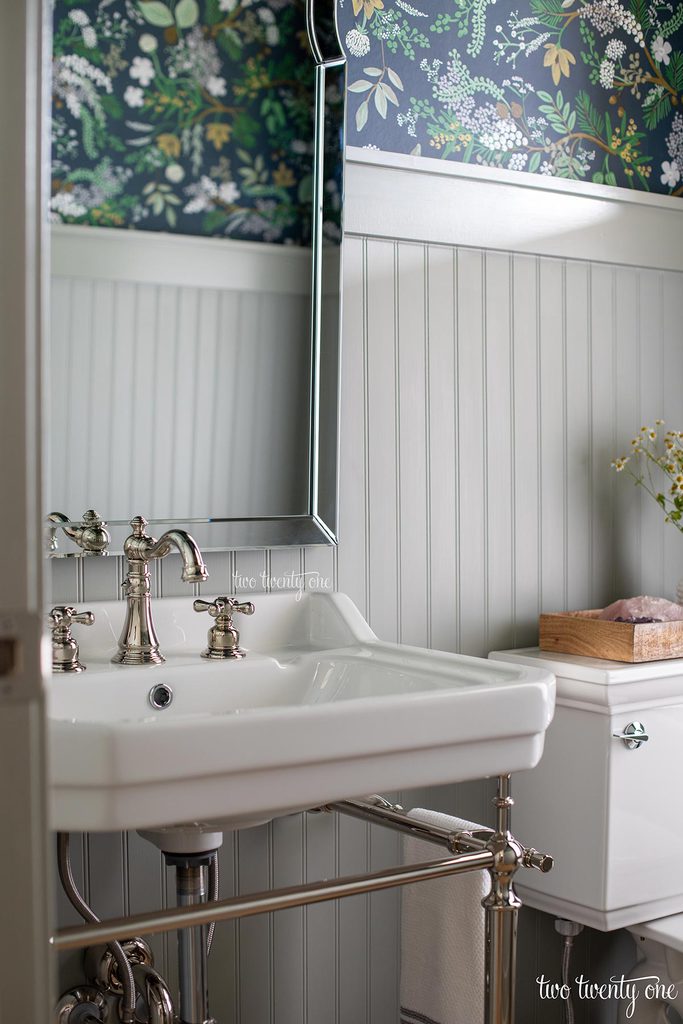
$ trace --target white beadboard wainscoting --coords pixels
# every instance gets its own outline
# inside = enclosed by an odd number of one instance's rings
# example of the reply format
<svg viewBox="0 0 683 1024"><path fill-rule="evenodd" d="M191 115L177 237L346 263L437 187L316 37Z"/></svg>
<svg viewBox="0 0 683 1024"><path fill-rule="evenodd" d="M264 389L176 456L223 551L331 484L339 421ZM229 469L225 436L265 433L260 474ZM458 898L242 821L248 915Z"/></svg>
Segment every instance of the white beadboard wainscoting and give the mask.
<svg viewBox="0 0 683 1024"><path fill-rule="evenodd" d="M528 189L525 184L436 169L427 161L354 153L349 162L344 277L339 547L210 553L207 593L232 592L235 575L277 577L313 571L353 598L376 632L385 639L480 655L489 650L535 643L539 611L597 606L627 591L672 594L683 571L682 540L625 476L617 477L608 465L642 424L661 416L674 427L683 422L683 289L680 203L615 202L601 190ZM218 927L211 959L212 1011L222 1024L395 1024L398 1018L399 896L388 892ZM355 821L311 814L292 816L227 837L221 857L223 895L381 867L398 859L400 842L393 834ZM174 892L156 851L134 834L75 837L76 871L97 913L107 916L165 905ZM522 1024L560 1024L561 1004L538 1001L537 975L559 978L561 948L550 917L527 910L522 914L518 1018ZM53 600L87 601L117 596L123 569L120 558L54 561ZM631 946L622 932L610 937L586 930L576 943L575 968L597 979L630 968ZM407 807L421 803L489 823L491 781L398 795ZM157 597L187 593L173 555L154 568ZM544 204L544 241L529 242L528 218L514 212L537 197ZM615 1024L615 1008L577 1004L576 1024ZM154 940L162 971L175 978L174 938ZM77 954L64 959L62 982L80 980ZM599 230L588 230L586 204L596 212L608 205ZM573 208L581 209L587 238L574 228ZM60 923L75 920L60 896ZM438 195L439 218L423 216ZM656 246L646 217L651 213L659 232Z"/></svg>
<svg viewBox="0 0 683 1024"><path fill-rule="evenodd" d="M52 508L78 518L85 508L108 509L107 519L130 519L130 508L144 509L147 518L208 516L219 510L226 516L297 514L308 485L310 251L300 248L156 235L150 232L56 226L52 239L50 429L48 436L51 474L48 495Z"/></svg>

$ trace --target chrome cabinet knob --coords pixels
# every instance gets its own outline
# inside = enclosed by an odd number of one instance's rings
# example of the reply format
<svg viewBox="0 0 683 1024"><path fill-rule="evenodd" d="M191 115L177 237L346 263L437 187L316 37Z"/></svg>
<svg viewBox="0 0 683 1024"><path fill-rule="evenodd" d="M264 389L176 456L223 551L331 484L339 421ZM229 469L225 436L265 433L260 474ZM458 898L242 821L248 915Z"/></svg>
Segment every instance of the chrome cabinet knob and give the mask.
<svg viewBox="0 0 683 1024"><path fill-rule="evenodd" d="M236 599L220 595L212 603L200 599L194 600L193 607L196 612L206 612L216 620L214 625L208 632L208 648L202 652L202 657L213 659L224 659L228 658L237 659L245 657L246 653L239 645L239 633L233 623L233 615L237 613L252 615L255 609L251 602L240 602Z"/></svg>
<svg viewBox="0 0 683 1024"><path fill-rule="evenodd" d="M638 722L631 722L624 728L623 732L612 734L614 738L620 739L628 749L638 749L641 745L650 739L642 723Z"/></svg>
<svg viewBox="0 0 683 1024"><path fill-rule="evenodd" d="M79 647L71 632L72 624L92 625L96 619L91 611L79 612L72 606L54 606L47 617L52 633L52 668L54 673L77 672L85 670L86 666L79 661Z"/></svg>

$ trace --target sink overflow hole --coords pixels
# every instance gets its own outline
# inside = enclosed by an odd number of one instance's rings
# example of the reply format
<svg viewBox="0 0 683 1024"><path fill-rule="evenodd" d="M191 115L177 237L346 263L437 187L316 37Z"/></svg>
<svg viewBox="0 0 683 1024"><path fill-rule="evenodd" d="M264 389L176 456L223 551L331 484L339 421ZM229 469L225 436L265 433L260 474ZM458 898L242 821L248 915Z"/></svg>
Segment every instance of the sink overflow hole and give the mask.
<svg viewBox="0 0 683 1024"><path fill-rule="evenodd" d="M167 684L157 684L149 691L149 701L152 707L159 710L169 707L173 699L173 691Z"/></svg>

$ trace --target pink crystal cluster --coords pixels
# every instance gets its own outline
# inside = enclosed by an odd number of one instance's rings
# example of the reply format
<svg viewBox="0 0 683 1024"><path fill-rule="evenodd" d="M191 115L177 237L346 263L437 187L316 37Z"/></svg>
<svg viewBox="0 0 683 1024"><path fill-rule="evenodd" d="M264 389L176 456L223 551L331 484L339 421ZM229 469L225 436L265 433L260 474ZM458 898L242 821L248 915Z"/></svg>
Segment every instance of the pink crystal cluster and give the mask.
<svg viewBox="0 0 683 1024"><path fill-rule="evenodd" d="M661 598L642 595L626 599L621 599L611 604L601 611L598 619L636 623L674 621L683 620L683 606Z"/></svg>

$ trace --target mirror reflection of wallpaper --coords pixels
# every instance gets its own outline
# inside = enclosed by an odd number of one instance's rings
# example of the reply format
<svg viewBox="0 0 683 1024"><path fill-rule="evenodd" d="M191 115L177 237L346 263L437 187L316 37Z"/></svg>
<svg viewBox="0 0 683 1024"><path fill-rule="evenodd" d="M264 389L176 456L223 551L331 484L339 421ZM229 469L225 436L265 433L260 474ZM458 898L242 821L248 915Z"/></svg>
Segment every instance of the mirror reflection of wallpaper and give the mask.
<svg viewBox="0 0 683 1024"><path fill-rule="evenodd" d="M349 144L669 194L683 195L683 2L648 0L519 0L515 3L480 0L340 0L340 32L349 58L347 136Z"/></svg>
<svg viewBox="0 0 683 1024"><path fill-rule="evenodd" d="M270 242L307 243L310 234L314 67L306 35L304 0L54 0L51 218L61 222L224 236Z"/></svg>

